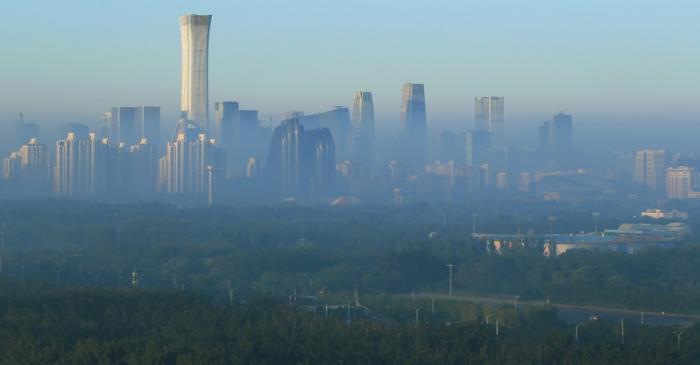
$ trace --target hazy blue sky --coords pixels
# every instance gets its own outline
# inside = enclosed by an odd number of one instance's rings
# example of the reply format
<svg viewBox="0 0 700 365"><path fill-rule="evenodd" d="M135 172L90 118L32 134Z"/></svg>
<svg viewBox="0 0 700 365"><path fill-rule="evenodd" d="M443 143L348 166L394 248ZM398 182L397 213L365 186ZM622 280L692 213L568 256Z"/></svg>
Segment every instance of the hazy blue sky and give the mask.
<svg viewBox="0 0 700 365"><path fill-rule="evenodd" d="M700 119L700 1L543 0L539 1L288 0L206 1L2 1L0 29L3 39L0 75L0 121L11 122L19 111L40 122L72 120L95 121L112 105L162 105L164 117L175 117L179 103L179 30L177 16L186 13L213 14L210 53L210 100L239 100L244 108L259 109L264 114L278 114L288 110L320 111L334 105L350 105L353 90L373 90L377 113L385 128L397 122L402 83L409 81L426 83L429 119L434 123L461 122L472 127L474 95L506 95L506 116L511 123L536 122L562 109L574 114L577 121L691 121Z"/></svg>

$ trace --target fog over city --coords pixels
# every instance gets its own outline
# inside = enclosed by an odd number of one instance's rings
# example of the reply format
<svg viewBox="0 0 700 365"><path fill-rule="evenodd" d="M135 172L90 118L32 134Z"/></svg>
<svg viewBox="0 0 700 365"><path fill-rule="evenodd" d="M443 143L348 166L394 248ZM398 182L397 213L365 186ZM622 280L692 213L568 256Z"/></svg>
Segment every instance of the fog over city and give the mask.
<svg viewBox="0 0 700 365"><path fill-rule="evenodd" d="M539 1L322 1L314 0L53 2L30 0L0 4L0 33L4 35L0 78L0 364L697 364L700 360L700 88L700 5L692 1L585 2Z"/></svg>

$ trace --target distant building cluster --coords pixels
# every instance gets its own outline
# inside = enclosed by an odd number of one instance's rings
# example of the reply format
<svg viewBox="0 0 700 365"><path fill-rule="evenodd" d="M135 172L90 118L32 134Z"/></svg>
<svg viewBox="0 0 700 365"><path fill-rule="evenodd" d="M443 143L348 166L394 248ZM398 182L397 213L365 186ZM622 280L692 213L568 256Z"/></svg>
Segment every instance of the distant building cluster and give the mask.
<svg viewBox="0 0 700 365"><path fill-rule="evenodd" d="M351 107L335 106L317 113L291 111L283 115L265 116L255 110L243 109L237 101L226 100L209 103L209 77L210 15L184 15L179 18L181 47L180 117L174 126L163 126L161 107L137 103L133 106L113 106L105 113L103 128L92 128L80 123L65 123L56 144L41 144L38 124L25 122L22 114L15 125L16 150L4 158L0 193L10 197L42 196L113 201L154 199L212 204L233 201L270 201L295 200L360 204L365 201L403 205L419 201L460 202L475 194L496 198L533 199L555 202L600 199L616 196L635 198L682 200L700 198L699 163L677 159L664 150L637 150L625 175L580 168L582 161L575 146L573 117L563 112L556 113L531 133L539 138L537 148L527 151L510 146L504 96L479 96L474 98L473 126L461 132L429 129L426 84L405 82L401 90L400 108L396 110L400 131L399 135L379 138L375 130L375 101L371 91L361 90L353 92Z"/></svg>

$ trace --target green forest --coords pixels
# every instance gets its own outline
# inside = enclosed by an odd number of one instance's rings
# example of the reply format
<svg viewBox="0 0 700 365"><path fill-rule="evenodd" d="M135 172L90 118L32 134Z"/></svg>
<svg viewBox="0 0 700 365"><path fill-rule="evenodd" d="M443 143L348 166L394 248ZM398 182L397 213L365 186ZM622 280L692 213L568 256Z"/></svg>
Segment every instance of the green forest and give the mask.
<svg viewBox="0 0 700 365"><path fill-rule="evenodd" d="M164 204L107 205L82 202L40 201L4 201L0 208L0 363L15 364L388 364L675 364L700 363L698 327L651 326L625 322L625 344L621 344L622 326L615 321L589 320L579 323L579 341L575 337L575 324L563 321L553 306L524 306L516 313L512 306L483 305L444 299L449 287L448 264L454 264L453 289L456 294L495 295L555 303L588 304L639 310L700 314L700 246L693 239L673 249L644 250L634 255L580 251L546 259L538 249L518 249L493 255L469 236L476 224L484 232L511 233L520 230L542 232L549 228L546 216L557 214L557 232L579 232L590 228L590 207L524 206L509 212L497 204L471 207L416 205L405 208L366 206L339 209L290 205L187 208ZM622 206L600 218L601 227L615 227L625 220ZM688 222L696 231L700 225L692 220ZM439 296L435 303L426 297Z"/></svg>
<svg viewBox="0 0 700 365"><path fill-rule="evenodd" d="M651 327L630 325L625 328L625 343L621 343L619 326L605 321L591 321L580 326L578 342L574 336L574 327L560 321L550 308L535 308L515 314L504 309L492 310L489 324L484 322L484 307L442 301L437 304L442 318L453 317L456 321L448 325L427 319L403 321L391 313L411 311L416 304L408 300L383 301L387 315L380 318L371 316L355 306L331 310L328 316L324 310L314 310L270 300L236 302L231 305L221 305L187 291L91 288L58 288L50 285L2 280L0 286L0 362L4 364L689 364L700 361L700 328L696 326L684 330L679 350L673 328ZM497 334L495 320L500 322Z"/></svg>

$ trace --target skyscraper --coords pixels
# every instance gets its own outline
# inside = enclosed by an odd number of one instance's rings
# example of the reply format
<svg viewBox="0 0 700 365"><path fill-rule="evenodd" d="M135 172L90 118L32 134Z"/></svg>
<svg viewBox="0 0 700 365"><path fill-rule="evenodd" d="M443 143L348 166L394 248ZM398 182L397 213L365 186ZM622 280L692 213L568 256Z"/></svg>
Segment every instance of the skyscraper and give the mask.
<svg viewBox="0 0 700 365"><path fill-rule="evenodd" d="M218 142L221 145L230 150L233 146L234 142L238 136L236 125L236 115L239 109L239 103L234 101L226 101L224 102L218 102L214 103L215 119L215 128L211 133Z"/></svg>
<svg viewBox="0 0 700 365"><path fill-rule="evenodd" d="M181 45L181 111L186 112L186 118L202 125L209 131L208 90L208 53L209 33L212 15L180 15Z"/></svg>
<svg viewBox="0 0 700 365"><path fill-rule="evenodd" d="M475 131L487 131L491 133L491 141L492 147L499 148L504 148L506 144L504 120L504 97L475 97Z"/></svg>
<svg viewBox="0 0 700 365"><path fill-rule="evenodd" d="M160 107L156 106L141 106L140 118L137 123L139 145L143 138L147 139L148 143L157 145L161 143L161 114Z"/></svg>
<svg viewBox="0 0 700 365"><path fill-rule="evenodd" d="M634 182L638 184L646 191L657 191L664 188L664 183L666 164L666 155L664 150L641 150L636 152L635 158L634 175Z"/></svg>
<svg viewBox="0 0 700 365"><path fill-rule="evenodd" d="M487 131L468 131L466 137L466 165L477 168L487 161L488 153L491 143L491 134Z"/></svg>
<svg viewBox="0 0 700 365"><path fill-rule="evenodd" d="M298 119L288 119L275 129L272 137L264 173L265 179L271 183L276 191L286 197L317 196L327 196L333 191L335 172L335 146L330 130L326 128L314 128L307 131Z"/></svg>
<svg viewBox="0 0 700 365"><path fill-rule="evenodd" d="M372 93L367 91L355 91L353 99L352 124L355 132L358 133L367 135L370 139L374 140L375 128L374 111Z"/></svg>
<svg viewBox="0 0 700 365"><path fill-rule="evenodd" d="M137 143L139 139L138 126L142 111L139 107L112 107L111 111L110 136L110 140L117 143L121 143L122 142L129 146Z"/></svg>
<svg viewBox="0 0 700 365"><path fill-rule="evenodd" d="M328 128L334 139L336 146L336 152L338 159L342 160L350 158L351 153L350 148L352 144L352 124L349 110L347 107L338 106L328 111L315 114L305 115L298 117L299 122L303 125L306 130L317 128Z"/></svg>
<svg viewBox="0 0 700 365"><path fill-rule="evenodd" d="M427 156L427 121L424 84L405 83L403 87L400 118L404 141L403 154L407 157L409 162L419 166L423 165Z"/></svg>
<svg viewBox="0 0 700 365"><path fill-rule="evenodd" d="M335 144L328 128L316 128L304 132L302 138L303 145L301 159L303 188L305 192L314 196L328 196L334 191L335 177Z"/></svg>
<svg viewBox="0 0 700 365"><path fill-rule="evenodd" d="M550 135L551 141L551 146L554 152L567 152L572 150L573 146L572 116L561 112L553 116Z"/></svg>
<svg viewBox="0 0 700 365"><path fill-rule="evenodd" d="M273 184L273 187L285 196L297 196L300 191L300 160L302 144L302 136L304 129L298 119L289 119L282 122L274 131L271 139L264 173L266 180Z"/></svg>

